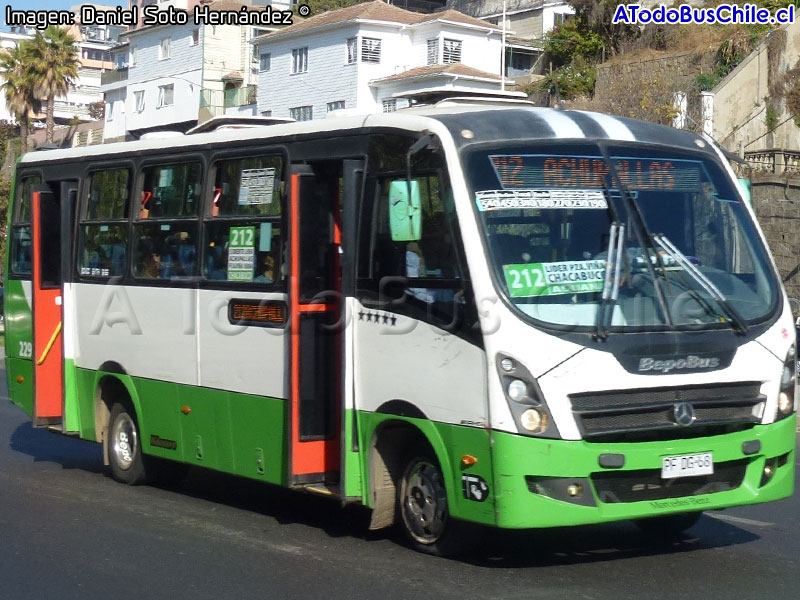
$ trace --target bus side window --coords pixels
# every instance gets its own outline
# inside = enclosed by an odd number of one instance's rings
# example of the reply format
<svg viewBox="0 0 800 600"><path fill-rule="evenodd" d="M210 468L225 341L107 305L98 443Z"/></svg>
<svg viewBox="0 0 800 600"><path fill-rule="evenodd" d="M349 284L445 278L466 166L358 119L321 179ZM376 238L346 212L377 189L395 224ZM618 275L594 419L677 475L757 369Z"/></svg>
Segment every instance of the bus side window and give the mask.
<svg viewBox="0 0 800 600"><path fill-rule="evenodd" d="M197 250L198 209L202 186L202 166L199 161L149 166L143 169L139 211L134 226L134 276L143 279L167 279L192 277L197 274Z"/></svg>
<svg viewBox="0 0 800 600"><path fill-rule="evenodd" d="M123 276L127 263L127 252L128 230L127 221L131 174L128 168L97 170L90 174L89 189L86 198L86 204L81 222L79 240L79 273L83 276L108 278Z"/></svg>
<svg viewBox="0 0 800 600"><path fill-rule="evenodd" d="M42 179L38 176L28 176L22 178L17 188L15 198L15 208L13 213L11 234L10 263L11 275L30 276L32 267L32 245L31 228L32 186L40 184Z"/></svg>
<svg viewBox="0 0 800 600"><path fill-rule="evenodd" d="M209 190L208 207L205 218L205 236L203 243L202 274L208 280L234 282L251 286L278 284L284 279L284 270L280 268L282 240L281 231L281 217L285 186L283 176L283 158L279 155L257 155L241 158L219 160L213 166L213 187Z"/></svg>
<svg viewBox="0 0 800 600"><path fill-rule="evenodd" d="M389 188L392 181L405 178L402 170L394 171L386 174L374 173L369 177L360 220L358 270L358 293L366 299L386 302L402 298L402 306L395 304L384 306L383 310L396 309L441 325L453 323L458 305L464 302L464 289L465 269L459 257L460 233L451 191L441 157L433 151L424 151L417 155L417 161L412 170L412 178L420 189L422 215L420 240L410 241L392 241L389 219ZM405 290L397 290L399 281L406 281Z"/></svg>

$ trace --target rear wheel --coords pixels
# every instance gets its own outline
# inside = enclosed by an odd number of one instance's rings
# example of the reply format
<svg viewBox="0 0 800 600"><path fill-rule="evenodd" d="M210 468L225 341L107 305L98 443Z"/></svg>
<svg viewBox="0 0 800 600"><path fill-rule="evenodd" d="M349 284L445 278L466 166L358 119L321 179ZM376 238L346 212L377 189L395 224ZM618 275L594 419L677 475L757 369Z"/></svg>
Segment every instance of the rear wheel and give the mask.
<svg viewBox="0 0 800 600"><path fill-rule="evenodd" d="M691 512L636 520L635 522L642 531L654 537L663 538L677 537L686 530L694 526L702 515L702 512Z"/></svg>
<svg viewBox="0 0 800 600"><path fill-rule="evenodd" d="M475 531L469 528L467 524L452 519L449 514L446 490L443 475L436 459L428 455L418 455L407 462L397 489L398 495L399 524L410 545L418 551L439 556L451 556L468 551L473 545L476 538Z"/></svg>
<svg viewBox="0 0 800 600"><path fill-rule="evenodd" d="M117 402L112 407L109 423L108 455L112 477L122 483L129 485L137 485L145 482L147 477L141 446L140 433L135 413L128 405Z"/></svg>

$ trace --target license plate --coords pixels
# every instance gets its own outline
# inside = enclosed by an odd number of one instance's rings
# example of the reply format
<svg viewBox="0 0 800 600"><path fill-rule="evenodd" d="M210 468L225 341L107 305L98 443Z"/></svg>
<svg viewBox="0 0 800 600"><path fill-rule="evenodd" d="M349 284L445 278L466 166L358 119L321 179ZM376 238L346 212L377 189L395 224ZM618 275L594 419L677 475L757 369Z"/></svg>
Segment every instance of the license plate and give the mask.
<svg viewBox="0 0 800 600"><path fill-rule="evenodd" d="M667 479L683 477L699 476L713 474L713 457L711 452L705 453L671 456L666 456L662 458L662 462L661 479Z"/></svg>

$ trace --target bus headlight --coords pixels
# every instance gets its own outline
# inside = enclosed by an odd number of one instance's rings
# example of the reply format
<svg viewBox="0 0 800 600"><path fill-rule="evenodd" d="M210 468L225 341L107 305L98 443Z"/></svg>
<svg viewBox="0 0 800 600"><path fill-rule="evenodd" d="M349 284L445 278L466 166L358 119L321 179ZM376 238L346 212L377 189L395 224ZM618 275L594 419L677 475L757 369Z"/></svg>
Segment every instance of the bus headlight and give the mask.
<svg viewBox="0 0 800 600"><path fill-rule="evenodd" d="M520 423L524 429L532 433L540 433L547 428L548 420L547 414L538 408L527 408L520 416Z"/></svg>
<svg viewBox="0 0 800 600"><path fill-rule="evenodd" d="M505 395L519 433L532 436L559 439L560 435L537 383L535 379L530 373L518 360L499 354L496 358L496 364Z"/></svg>
<svg viewBox="0 0 800 600"><path fill-rule="evenodd" d="M510 399L516 402L522 402L527 396L527 386L523 380L515 379L508 384L507 390L507 394Z"/></svg>
<svg viewBox="0 0 800 600"><path fill-rule="evenodd" d="M780 388L777 406L776 421L793 414L795 406L796 362L795 356L796 352L795 346L793 344L788 351L783 367L783 370L780 383Z"/></svg>

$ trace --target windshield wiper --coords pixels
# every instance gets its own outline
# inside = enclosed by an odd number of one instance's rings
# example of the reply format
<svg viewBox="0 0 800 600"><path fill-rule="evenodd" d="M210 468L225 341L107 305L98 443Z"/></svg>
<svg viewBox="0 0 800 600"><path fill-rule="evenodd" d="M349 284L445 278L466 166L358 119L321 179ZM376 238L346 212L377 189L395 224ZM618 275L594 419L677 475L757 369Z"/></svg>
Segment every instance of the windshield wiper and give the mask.
<svg viewBox="0 0 800 600"><path fill-rule="evenodd" d="M601 301L597 311L595 339L606 339L608 335L608 328L613 318L613 314L618 296L622 263L624 259L625 245L625 225L615 222L610 225L606 265Z"/></svg>
<svg viewBox="0 0 800 600"><path fill-rule="evenodd" d="M651 241L642 213L627 187L623 183L605 145L598 142L597 146L609 168L609 172L617 188L623 197L627 209L633 218L633 230L645 257L645 264L653 281L654 291L666 324L670 329L674 327L664 294L654 266L650 258L649 252L652 252L662 273L665 273L663 264ZM607 189L606 195L610 195Z"/></svg>
<svg viewBox="0 0 800 600"><path fill-rule="evenodd" d="M719 305L727 315L728 321L736 332L742 334L746 333L749 328L738 312L730 303L723 293L717 288L715 284L711 281L663 234L658 234L653 236L653 240L677 263L686 270Z"/></svg>

